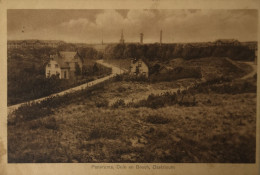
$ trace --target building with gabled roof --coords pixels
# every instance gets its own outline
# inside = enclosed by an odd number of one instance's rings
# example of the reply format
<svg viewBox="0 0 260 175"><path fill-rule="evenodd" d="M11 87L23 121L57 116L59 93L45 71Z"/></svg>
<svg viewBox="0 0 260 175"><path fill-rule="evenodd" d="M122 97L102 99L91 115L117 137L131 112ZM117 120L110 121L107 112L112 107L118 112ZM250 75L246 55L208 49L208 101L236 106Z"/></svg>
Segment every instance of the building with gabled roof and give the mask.
<svg viewBox="0 0 260 175"><path fill-rule="evenodd" d="M143 76L147 78L148 78L149 74L149 69L148 64L147 64L141 59L131 59L130 74L131 75L139 77L139 76Z"/></svg>
<svg viewBox="0 0 260 175"><path fill-rule="evenodd" d="M233 39L220 39L218 40L217 40L214 42L216 46L237 46L242 44L237 40Z"/></svg>
<svg viewBox="0 0 260 175"><path fill-rule="evenodd" d="M61 79L69 79L74 78L76 74L75 75L77 68L77 65L82 72L83 60L78 53L79 52L68 52L62 51L60 52L59 52L55 55L51 55L50 57L51 59L46 66L46 78L50 77L54 75L58 76Z"/></svg>

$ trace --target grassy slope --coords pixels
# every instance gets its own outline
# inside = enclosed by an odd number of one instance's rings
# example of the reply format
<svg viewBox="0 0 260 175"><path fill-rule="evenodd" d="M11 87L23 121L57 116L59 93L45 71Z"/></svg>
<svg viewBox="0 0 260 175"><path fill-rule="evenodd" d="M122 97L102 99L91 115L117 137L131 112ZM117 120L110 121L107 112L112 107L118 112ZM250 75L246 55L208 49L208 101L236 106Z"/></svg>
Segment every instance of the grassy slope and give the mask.
<svg viewBox="0 0 260 175"><path fill-rule="evenodd" d="M174 59L168 64L173 67L181 66L188 67L201 67L202 75L202 77L206 79L210 79L216 77L220 77L222 76L234 78L235 77L240 77L251 71L250 66L249 68L246 64L240 63L240 67L238 67L233 64L225 58L217 57L208 57L204 58L201 58L188 60L178 59Z"/></svg>
<svg viewBox="0 0 260 175"><path fill-rule="evenodd" d="M243 162L247 163L256 161L254 157L255 153L256 93L247 93L234 95L209 93L211 94L195 94L198 103L195 107L167 106L156 110L149 108L120 108L116 109L109 107L96 107L97 102L113 99L116 95L123 99L126 94L133 95L137 92L142 93L152 90L162 90L175 88L175 84L164 83L154 84L143 83L141 84L133 84L125 82L117 82L106 86L102 89L93 91L92 95L83 95L73 100L74 102L62 106L56 109L54 114L46 117L30 121L23 122L8 126L8 158L9 162L219 162Z"/></svg>

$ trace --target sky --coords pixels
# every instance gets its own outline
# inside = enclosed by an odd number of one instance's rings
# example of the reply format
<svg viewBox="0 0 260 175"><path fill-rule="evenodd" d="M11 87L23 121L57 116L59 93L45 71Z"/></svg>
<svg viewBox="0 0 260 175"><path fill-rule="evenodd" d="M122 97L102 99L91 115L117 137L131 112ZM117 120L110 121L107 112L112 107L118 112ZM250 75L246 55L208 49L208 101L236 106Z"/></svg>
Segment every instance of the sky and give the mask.
<svg viewBox="0 0 260 175"><path fill-rule="evenodd" d="M102 39L104 43L119 42L122 30L123 30L125 42L140 42L140 33L143 33L144 43L152 43L159 42L160 38L160 29L163 33L162 38L163 43L182 42L203 42L214 41L218 39L237 39L240 41L257 41L257 34L258 10L210 10L184 9L180 10L176 9L170 10L110 10L95 9L93 10L58 10L36 9L30 10L22 9L9 9L7 13L7 22L8 40L34 39L47 40L62 40L66 42L91 43L101 43Z"/></svg>

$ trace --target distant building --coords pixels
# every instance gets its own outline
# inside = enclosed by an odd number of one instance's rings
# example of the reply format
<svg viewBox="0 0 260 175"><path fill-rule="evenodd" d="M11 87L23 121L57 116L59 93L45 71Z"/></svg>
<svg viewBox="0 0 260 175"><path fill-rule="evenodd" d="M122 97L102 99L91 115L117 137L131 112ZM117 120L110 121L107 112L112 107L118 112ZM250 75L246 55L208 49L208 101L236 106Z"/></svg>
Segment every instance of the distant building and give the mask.
<svg viewBox="0 0 260 175"><path fill-rule="evenodd" d="M65 79L74 78L75 76L76 71L77 67L77 65L82 72L82 70L83 62L81 58L78 53L79 52L59 52L58 54L54 55L51 56L51 59L46 66L45 71L46 69L46 78L48 78L54 75L58 76L61 79Z"/></svg>
<svg viewBox="0 0 260 175"><path fill-rule="evenodd" d="M60 45L64 44L65 42L57 40L8 40L7 43L7 47L10 48L35 48L48 47L52 47L54 48L59 46Z"/></svg>
<svg viewBox="0 0 260 175"><path fill-rule="evenodd" d="M149 74L149 70L148 66L143 60L139 59L132 59L131 62L130 71L130 75L137 76L144 76L148 78Z"/></svg>
<svg viewBox="0 0 260 175"><path fill-rule="evenodd" d="M242 44L237 40L233 39L218 39L220 40L216 40L215 43L216 46L238 46Z"/></svg>

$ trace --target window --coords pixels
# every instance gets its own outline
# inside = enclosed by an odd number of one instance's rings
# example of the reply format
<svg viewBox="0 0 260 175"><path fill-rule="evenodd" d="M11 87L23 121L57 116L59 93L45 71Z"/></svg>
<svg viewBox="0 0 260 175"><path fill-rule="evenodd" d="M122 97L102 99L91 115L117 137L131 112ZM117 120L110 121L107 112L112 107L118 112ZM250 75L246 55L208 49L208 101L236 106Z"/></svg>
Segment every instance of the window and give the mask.
<svg viewBox="0 0 260 175"><path fill-rule="evenodd" d="M58 68L59 67L58 64L55 64L55 68Z"/></svg>
<svg viewBox="0 0 260 175"><path fill-rule="evenodd" d="M68 72L64 71L64 76L65 80L67 77L67 73Z"/></svg>
<svg viewBox="0 0 260 175"><path fill-rule="evenodd" d="M50 77L50 69L47 74L47 77Z"/></svg>

